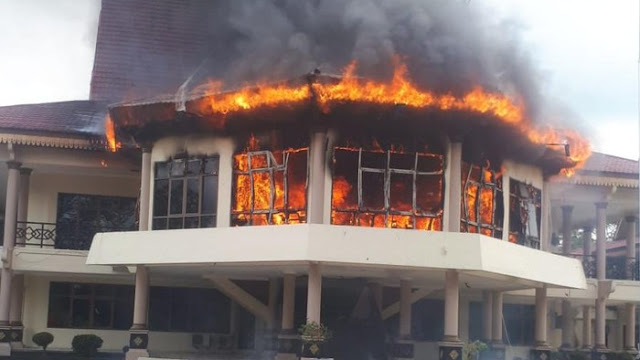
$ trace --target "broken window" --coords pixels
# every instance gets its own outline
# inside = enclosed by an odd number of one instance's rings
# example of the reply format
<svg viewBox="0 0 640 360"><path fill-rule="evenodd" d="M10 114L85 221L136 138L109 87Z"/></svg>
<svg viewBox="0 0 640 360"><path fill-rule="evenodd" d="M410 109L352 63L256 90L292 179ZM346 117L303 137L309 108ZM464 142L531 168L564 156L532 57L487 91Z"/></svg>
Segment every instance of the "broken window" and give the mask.
<svg viewBox="0 0 640 360"><path fill-rule="evenodd" d="M541 191L535 187L510 178L510 211L509 234L509 242L516 243L538 249L540 248L540 231L541 209Z"/></svg>
<svg viewBox="0 0 640 360"><path fill-rule="evenodd" d="M166 229L199 228L216 227L219 156L210 157L198 157L178 158L163 162L155 162L153 213L153 230Z"/></svg>
<svg viewBox="0 0 640 360"><path fill-rule="evenodd" d="M461 222L461 231L469 233L478 233L497 238L502 238L503 230L503 220L504 210L503 197L502 178L501 174L497 173L487 166L471 165L463 162L462 169L462 182L463 190Z"/></svg>
<svg viewBox="0 0 640 360"><path fill-rule="evenodd" d="M408 153L382 150L378 151L339 147L334 150L334 161L331 224L413 229L442 230L443 196L443 156L438 154L420 153Z"/></svg>
<svg viewBox="0 0 640 360"><path fill-rule="evenodd" d="M306 223L307 170L308 156L307 148L271 152L270 150L248 151L234 156L234 191L232 213L232 226L279 224L289 224Z"/></svg>

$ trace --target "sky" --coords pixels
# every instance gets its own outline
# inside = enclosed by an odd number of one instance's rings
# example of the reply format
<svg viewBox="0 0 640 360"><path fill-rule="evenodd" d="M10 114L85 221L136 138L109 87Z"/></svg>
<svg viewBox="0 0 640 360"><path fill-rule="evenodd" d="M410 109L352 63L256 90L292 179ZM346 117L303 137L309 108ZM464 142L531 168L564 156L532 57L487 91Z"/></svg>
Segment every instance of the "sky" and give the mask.
<svg viewBox="0 0 640 360"><path fill-rule="evenodd" d="M522 26L522 37L538 67L543 70L542 81L546 94L567 106L581 121L571 124L587 134L595 150L634 159L639 157L638 59L640 1L636 0L467 0L483 3L492 8L496 16L517 21ZM84 99L88 98L100 4L100 0L0 0L0 106L16 104Z"/></svg>

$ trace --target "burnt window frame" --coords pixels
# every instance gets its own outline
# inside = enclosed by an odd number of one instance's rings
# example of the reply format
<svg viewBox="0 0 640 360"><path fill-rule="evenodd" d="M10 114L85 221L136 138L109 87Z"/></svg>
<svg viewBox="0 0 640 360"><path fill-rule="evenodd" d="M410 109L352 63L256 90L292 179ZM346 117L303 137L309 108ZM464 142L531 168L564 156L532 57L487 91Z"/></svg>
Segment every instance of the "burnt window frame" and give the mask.
<svg viewBox="0 0 640 360"><path fill-rule="evenodd" d="M219 183L220 156L218 154L207 156L182 156L159 162L154 163L154 187L152 217L152 230L200 228L213 228L217 226L217 210ZM189 180L197 180L198 198L197 212L187 212L188 202L188 184ZM174 182L182 182L181 212L172 213L172 188ZM157 214L158 206L157 201L160 200L158 182L167 181L166 192L166 203L163 208L167 211L163 214ZM209 178L212 182L212 199L205 199L205 183ZM189 173L189 164L199 162L199 168L197 172ZM203 204L206 200L211 202L211 212L203 213ZM174 174L173 167L180 163L184 164L180 174ZM188 219L197 219L197 226L185 226ZM207 171L207 164L210 161L215 163L214 168ZM159 174L162 165L166 176ZM174 224L181 220L181 226L175 228ZM208 223L203 225L204 218L208 218Z"/></svg>
<svg viewBox="0 0 640 360"><path fill-rule="evenodd" d="M478 233L493 237L498 239L502 239L504 232L504 183L501 175L489 166L481 166L476 164L464 162L462 166L462 175L463 179L462 188L461 219L461 231L468 233ZM483 189L488 189L492 191L493 197L493 206L492 223L487 223L482 220L481 211L481 194ZM475 217L476 221L470 220L469 212L467 208L468 203L467 198L470 185L476 185ZM480 176L480 181L472 178L473 169L478 169ZM487 171L491 173L491 177L494 181L487 182L484 175ZM497 218L496 214L499 208L502 208L502 216ZM490 235L482 233L481 229L486 229L490 231ZM477 231L469 231L470 227L476 227ZM468 167L468 171L465 177L464 171Z"/></svg>
<svg viewBox="0 0 640 360"><path fill-rule="evenodd" d="M232 176L232 200L230 217L232 226L252 226L261 224L253 224L256 218L266 215L267 225L275 225L273 221L275 215L280 214L284 214L284 224L289 224L293 222L291 215L301 212L305 215L294 223L306 223L308 211L308 197L309 175L310 155L309 148L304 147L296 149L288 149L276 151L266 150L254 150L234 154L233 158L234 166ZM288 199L289 193L288 177L289 165L289 158L292 153L299 153L301 152L306 153L306 166L304 191L305 197L305 204L304 208L294 208L290 207ZM269 177L270 191L269 205L268 209L255 209L255 198L254 175L268 172ZM236 205L238 187L237 186L239 176L246 176L249 180L251 190L248 210L236 210L237 204ZM281 172L283 181L282 189L283 193L283 197L282 208L276 208L276 181L274 176L276 172ZM236 168L236 164L238 156L246 156L247 171ZM255 157L262 157L266 158L266 165L253 168L251 159ZM238 225L239 217L245 215L248 219L247 223ZM281 153L282 159L281 164L277 161L276 154Z"/></svg>
<svg viewBox="0 0 640 360"><path fill-rule="evenodd" d="M331 223L334 224L334 213L350 213L355 223L348 225L375 227L375 217L382 214L384 218L385 228L398 228L388 225L393 216L409 216L412 220L412 229L416 229L416 219L421 218L428 218L439 223L441 229L435 231L442 231L444 210L444 197L445 181L444 177L445 163L445 158L442 154L419 152L408 152L414 155L413 169L391 168L391 154L407 154L407 153L390 150L367 150L361 147L355 149L342 147L333 148L332 162L336 162L336 151L347 151L358 152L357 186L357 209L347 209L333 208L333 183L337 175L332 172ZM434 212L421 209L418 204L417 198L418 186L417 182L418 176L432 177L439 177L441 185L441 196L439 210ZM410 211L395 210L391 209L391 174L412 175L412 207ZM365 173L384 174L384 206L382 210L369 208L364 205L363 192L363 177ZM386 157L385 168L376 168L363 165L362 152L379 153L384 153ZM419 171L419 160L422 157L438 158L440 165L440 170L434 171ZM369 224L361 224L362 214L374 214Z"/></svg>
<svg viewBox="0 0 640 360"><path fill-rule="evenodd" d="M509 182L509 230L508 241L514 243L536 249L540 249L541 241L542 200L542 190L532 185L510 177ZM536 214L536 225L537 237L530 235L528 223L528 215L526 219L523 219L522 210L524 209L528 214L530 210L529 206L534 206ZM522 188L526 189L527 195L521 193ZM516 221L517 219L520 226L516 226Z"/></svg>

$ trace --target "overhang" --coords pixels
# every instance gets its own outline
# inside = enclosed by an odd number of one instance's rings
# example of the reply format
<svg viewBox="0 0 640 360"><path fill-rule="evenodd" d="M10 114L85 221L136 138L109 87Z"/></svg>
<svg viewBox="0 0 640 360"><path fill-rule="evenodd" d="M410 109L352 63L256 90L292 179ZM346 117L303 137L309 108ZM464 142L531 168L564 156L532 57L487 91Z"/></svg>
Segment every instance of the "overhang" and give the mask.
<svg viewBox="0 0 640 360"><path fill-rule="evenodd" d="M348 226L302 224L302 225L217 228L130 232L98 233L94 238L87 260L88 265L128 266L142 264L152 266L203 266L203 270L232 266L245 268L252 267L277 266L284 267L312 263L342 268L383 269L389 274L401 274L405 271L415 277L454 268L465 274L501 280L505 285L514 284L582 289L588 286L579 260L564 257L510 243L478 234L435 232L414 230L352 227Z"/></svg>

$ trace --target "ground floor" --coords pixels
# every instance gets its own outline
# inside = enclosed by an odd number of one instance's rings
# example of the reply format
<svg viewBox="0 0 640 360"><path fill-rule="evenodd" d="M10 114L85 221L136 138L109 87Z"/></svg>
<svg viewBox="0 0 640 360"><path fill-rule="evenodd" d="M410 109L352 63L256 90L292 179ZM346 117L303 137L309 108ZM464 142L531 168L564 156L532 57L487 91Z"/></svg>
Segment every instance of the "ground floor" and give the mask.
<svg viewBox="0 0 640 360"><path fill-rule="evenodd" d="M569 336L563 328L566 305L550 291L545 293L543 315L540 310L541 294L530 296L522 291L495 291L471 288L469 283L460 283L454 316L447 301L446 278L439 286L425 287L405 279L397 282L360 278L321 277L319 304L309 304L310 276L284 276L267 279L243 278L217 280L180 276L169 277L151 272L148 292L147 329L143 329L145 350L153 357L175 358L256 357L260 354L286 352L282 347L308 319L310 307L318 306L320 321L334 333L330 343L334 357L348 359L367 358L394 348L396 358L436 359L445 339L466 343L478 339L503 349L505 359L527 359L543 337L549 349L574 349L591 348L597 335L594 308L587 301L577 300L569 307L572 324ZM36 332L47 331L54 335L53 350L69 350L74 336L80 334L96 334L104 340L102 351L117 353L132 345L132 328L135 309L135 282L132 276L91 276L30 273L13 275L23 287L22 341L14 341L14 348L35 348L32 337ZM629 350L628 337L633 332L634 344L638 343L638 325L629 324L628 306L621 304L606 306L605 345L611 351ZM265 317L261 306L274 311ZM453 330L457 333L457 339L447 338ZM585 313L589 318L585 329ZM457 324L451 324L452 315Z"/></svg>

